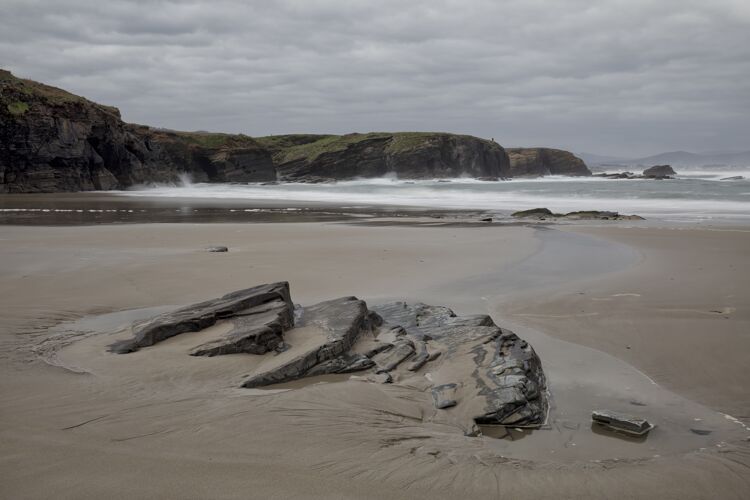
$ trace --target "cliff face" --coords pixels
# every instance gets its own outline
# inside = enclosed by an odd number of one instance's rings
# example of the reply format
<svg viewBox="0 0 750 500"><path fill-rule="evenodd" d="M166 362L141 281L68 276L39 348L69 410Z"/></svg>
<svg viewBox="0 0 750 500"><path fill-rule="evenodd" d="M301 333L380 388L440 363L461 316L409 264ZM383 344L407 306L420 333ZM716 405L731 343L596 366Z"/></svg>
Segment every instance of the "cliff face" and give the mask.
<svg viewBox="0 0 750 500"><path fill-rule="evenodd" d="M124 123L117 108L101 105L53 87L15 77L6 71L0 70L0 192L48 192L115 189L143 183L176 181L180 173L187 172L200 181L263 181L276 179L270 153L249 137L220 134L195 134L166 132Z"/></svg>
<svg viewBox="0 0 750 500"><path fill-rule="evenodd" d="M495 143L474 137L442 133L370 133L339 136L279 136L259 138L259 142L274 151L274 161L280 180L289 181L341 180L359 177L376 177L391 175L407 179L468 176L473 177L502 177L507 175L509 167L508 158L503 148Z"/></svg>
<svg viewBox="0 0 750 500"><path fill-rule="evenodd" d="M562 175L573 176L590 176L591 172L582 160L568 151L546 148L507 148L510 164L510 177L527 176Z"/></svg>
<svg viewBox="0 0 750 500"><path fill-rule="evenodd" d="M0 69L0 192L48 192L123 189L134 185L161 182L177 182L181 174L187 173L197 182L257 182L276 181L321 182L390 175L406 179L443 178L447 177L504 178L522 175L591 175L582 161L568 152L542 148L505 150L495 142L464 135L416 132L351 134L341 136L301 134L252 138L242 135L161 130L123 122L118 110L34 81L20 79Z"/></svg>

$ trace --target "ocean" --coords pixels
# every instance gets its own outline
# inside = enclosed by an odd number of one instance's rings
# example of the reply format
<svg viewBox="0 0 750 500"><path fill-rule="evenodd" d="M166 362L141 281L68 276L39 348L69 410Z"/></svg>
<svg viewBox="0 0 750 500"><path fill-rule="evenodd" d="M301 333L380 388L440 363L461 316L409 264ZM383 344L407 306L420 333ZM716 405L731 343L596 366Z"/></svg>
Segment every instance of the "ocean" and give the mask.
<svg viewBox="0 0 750 500"><path fill-rule="evenodd" d="M349 208L362 208L374 206L390 206L444 209L470 209L507 214L514 211L540 207L545 207L557 212L584 210L605 210L669 220L750 219L750 167L743 169L708 169L687 171L670 180L582 178L552 176L534 179L516 179L507 181L487 182L461 178L411 181L393 178L364 179L325 184L286 183L277 185L193 183L186 178L181 185L144 186L115 193L120 196L133 197L228 200L248 200L304 202L321 203ZM732 176L744 176L745 180L720 180Z"/></svg>

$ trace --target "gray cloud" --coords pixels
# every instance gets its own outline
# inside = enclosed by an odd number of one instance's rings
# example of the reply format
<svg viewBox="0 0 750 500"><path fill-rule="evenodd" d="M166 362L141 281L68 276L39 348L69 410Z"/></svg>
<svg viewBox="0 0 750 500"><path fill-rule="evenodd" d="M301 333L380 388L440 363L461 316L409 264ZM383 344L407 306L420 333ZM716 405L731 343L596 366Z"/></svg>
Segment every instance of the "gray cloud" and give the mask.
<svg viewBox="0 0 750 500"><path fill-rule="evenodd" d="M120 107L125 120L178 129L243 132L253 135L292 132L341 132L381 130L439 130L493 137L503 145L546 145L575 150L635 156L671 149L706 150L750 148L750 4L745 0L600 0L596 2L577 0L380 0L183 1L123 0L3 0L0 4L0 65L19 75L56 85L100 102Z"/></svg>

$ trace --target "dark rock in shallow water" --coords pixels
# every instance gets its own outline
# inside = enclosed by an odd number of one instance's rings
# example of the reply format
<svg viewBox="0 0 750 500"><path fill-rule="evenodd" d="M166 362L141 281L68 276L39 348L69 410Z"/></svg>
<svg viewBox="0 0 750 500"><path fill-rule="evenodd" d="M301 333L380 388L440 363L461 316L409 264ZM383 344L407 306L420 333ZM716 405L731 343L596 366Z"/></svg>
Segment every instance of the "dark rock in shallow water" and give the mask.
<svg viewBox="0 0 750 500"><path fill-rule="evenodd" d="M644 177L651 178L670 178L676 174L673 168L669 165L658 165L645 169L642 173Z"/></svg>
<svg viewBox="0 0 750 500"><path fill-rule="evenodd" d="M511 213L512 217L524 218L531 217L558 217L562 214L555 214L550 210L546 208L535 208Z"/></svg>
<svg viewBox="0 0 750 500"><path fill-rule="evenodd" d="M287 282L280 282L232 292L220 298L194 304L133 325L134 335L133 339L116 343L111 346L113 352L122 354L135 351L143 347L148 347L181 333L199 331L213 325L219 320L226 319L238 320L243 325L235 325L226 342L237 342L236 335L245 337L252 336L254 331L261 338L271 341L271 346L278 335L270 335L262 326L250 319L241 317L268 312L263 306L270 303L274 312L271 316L268 328L275 330L292 327L294 307L292 303ZM257 351L261 347L252 347ZM245 339L242 343L249 341Z"/></svg>
<svg viewBox="0 0 750 500"><path fill-rule="evenodd" d="M586 165L584 161L567 151L548 148L507 148L510 165L509 176L514 177L535 177L549 175L590 176L591 172Z"/></svg>
<svg viewBox="0 0 750 500"><path fill-rule="evenodd" d="M218 252L216 253L228 252L228 248L225 246L212 246L214 247L210 247L206 248L206 251L211 252Z"/></svg>
<svg viewBox="0 0 750 500"><path fill-rule="evenodd" d="M511 214L515 218L530 218L544 220L551 218L561 219L560 218L579 220L643 220L645 219L637 215L624 215L617 212L592 210L593 211L578 211L570 212L565 214L555 213L546 208L537 208L515 212Z"/></svg>
<svg viewBox="0 0 750 500"><path fill-rule="evenodd" d="M746 178L743 176L739 175L737 176L733 176L720 179L722 181L736 181L743 180Z"/></svg>

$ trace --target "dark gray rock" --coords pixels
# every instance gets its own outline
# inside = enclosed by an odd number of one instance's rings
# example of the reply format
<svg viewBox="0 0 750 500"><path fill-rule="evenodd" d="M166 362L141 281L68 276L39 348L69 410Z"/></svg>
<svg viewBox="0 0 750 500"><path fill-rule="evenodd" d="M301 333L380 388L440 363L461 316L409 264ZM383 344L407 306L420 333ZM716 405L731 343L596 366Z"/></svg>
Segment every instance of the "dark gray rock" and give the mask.
<svg viewBox="0 0 750 500"><path fill-rule="evenodd" d="M214 246L212 247L208 247L207 246L206 251L211 252L216 252L220 253L224 252L228 252L228 247L224 246Z"/></svg>
<svg viewBox="0 0 750 500"><path fill-rule="evenodd" d="M425 341L417 340L413 342L415 353L413 361L407 366L407 370L412 371L416 371L426 364L430 359L430 354L427 349L427 345Z"/></svg>
<svg viewBox="0 0 750 500"><path fill-rule="evenodd" d="M746 178L743 176L739 175L737 176L733 176L720 179L720 180L725 181L736 181L743 180Z"/></svg>
<svg viewBox="0 0 750 500"><path fill-rule="evenodd" d="M274 314L271 323L277 322L280 329L292 327L294 306L291 301L288 282L278 282L233 292L220 298L198 303L163 314L149 320L133 325L134 338L111 345L112 351L121 354L135 351L143 347L151 346L168 338L187 332L199 331L213 325L220 319L235 319L242 316L252 316L267 309L257 307L268 303ZM269 341L269 347L275 343L276 334L262 329L253 319L236 323L226 342L245 343L238 338L247 338L254 331L258 336L257 340ZM278 327L272 325L272 330Z"/></svg>
<svg viewBox="0 0 750 500"><path fill-rule="evenodd" d="M643 435L649 432L654 427L646 419L639 417L608 410L594 410L592 413L592 420L595 422L613 430L635 435Z"/></svg>
<svg viewBox="0 0 750 500"><path fill-rule="evenodd" d="M288 303L281 299L278 299L247 309L229 319L232 324L232 330L219 339L195 347L189 353L194 356L211 356L240 353L263 354L273 350L278 352L285 350L283 338L283 333L292 328L294 324L293 312Z"/></svg>
<svg viewBox="0 0 750 500"><path fill-rule="evenodd" d="M651 178L669 178L677 174L670 165L657 165L651 167L644 170L642 174L644 177Z"/></svg>
<svg viewBox="0 0 750 500"><path fill-rule="evenodd" d="M591 172L586 165L584 161L568 151L548 148L506 148L510 165L509 176L514 177L535 177L549 175L590 176Z"/></svg>
<svg viewBox="0 0 750 500"><path fill-rule="evenodd" d="M368 310L365 303L355 297L343 297L304 308L298 327L313 326L323 330L324 334L319 342L280 366L266 372L256 374L245 381L242 385L249 388L258 387L295 380L306 376L318 365L324 365L314 370L314 374L337 373L341 370L364 369L373 365L371 360L365 356L351 358L344 356L351 348L361 334L370 332L381 323L380 317ZM343 356L342 360L332 361Z"/></svg>
<svg viewBox="0 0 750 500"><path fill-rule="evenodd" d="M395 369L402 362L413 355L415 351L414 343L408 339L400 339L393 343L393 348L380 354L375 357L375 361L378 367L377 369L377 373L389 372Z"/></svg>
<svg viewBox="0 0 750 500"><path fill-rule="evenodd" d="M388 325L399 324L405 329L409 338L417 339L440 348L440 366L430 370L436 380L443 380L465 370L467 357L473 361L470 379L455 387L446 386L455 391L456 397L440 397L445 400L459 400L482 401L480 405L472 405L471 423L464 423L467 434L475 432L473 423L532 426L544 424L548 408L545 378L539 358L531 346L512 332L496 326L488 315L458 316L448 308L417 303L396 302L372 307ZM436 388L446 384L439 383Z"/></svg>

